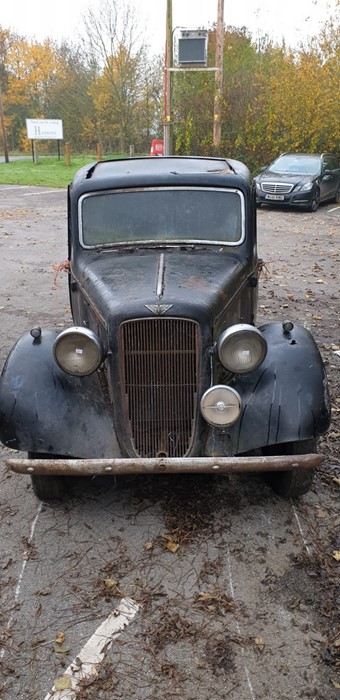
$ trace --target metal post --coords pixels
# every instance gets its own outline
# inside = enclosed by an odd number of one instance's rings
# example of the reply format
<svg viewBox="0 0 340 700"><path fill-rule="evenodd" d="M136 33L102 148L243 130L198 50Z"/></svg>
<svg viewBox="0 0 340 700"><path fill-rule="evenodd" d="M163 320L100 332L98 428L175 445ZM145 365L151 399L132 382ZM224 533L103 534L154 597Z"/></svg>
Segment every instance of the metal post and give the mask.
<svg viewBox="0 0 340 700"><path fill-rule="evenodd" d="M2 138L3 144L4 158L6 163L10 162L9 161L8 149L6 132L4 116L2 97L1 90L1 85L0 88L0 118L1 124Z"/></svg>
<svg viewBox="0 0 340 700"><path fill-rule="evenodd" d="M214 113L214 118L213 139L214 147L219 147L221 139L221 104L223 85L223 51L224 29L224 0L218 0L216 32L216 56L215 60L216 64L215 81Z"/></svg>
<svg viewBox="0 0 340 700"><path fill-rule="evenodd" d="M171 155L171 78L172 56L173 52L172 45L172 0L167 0L166 32L165 66L164 67L164 155Z"/></svg>

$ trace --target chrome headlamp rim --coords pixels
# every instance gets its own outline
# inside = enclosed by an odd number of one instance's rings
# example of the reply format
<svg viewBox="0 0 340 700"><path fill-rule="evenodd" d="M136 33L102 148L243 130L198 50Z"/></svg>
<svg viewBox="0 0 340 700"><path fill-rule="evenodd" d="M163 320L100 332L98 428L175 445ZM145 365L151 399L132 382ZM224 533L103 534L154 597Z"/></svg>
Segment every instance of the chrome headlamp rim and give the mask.
<svg viewBox="0 0 340 700"><path fill-rule="evenodd" d="M56 338L53 345L53 356L56 363L63 371L74 376L87 376L94 373L103 361L103 350L99 339L93 331L87 328L79 326L73 326L60 332ZM92 356L90 364L86 367L77 366L73 363L72 368L70 362L69 366L60 356L60 345L71 340L73 336L79 336L79 345L90 343L88 350L90 349ZM83 347L80 352L83 353Z"/></svg>
<svg viewBox="0 0 340 700"><path fill-rule="evenodd" d="M235 374L244 374L252 371L258 367L265 359L267 352L267 343L261 331L253 325L244 323L240 323L232 326L222 332L217 342L217 351L220 362L225 368ZM243 363L229 360L226 358L227 350L232 350L237 341L242 349L242 340L244 343L244 350L241 351L249 354L249 340L256 341L256 357L253 362ZM248 341L248 349L247 346L247 339Z"/></svg>
<svg viewBox="0 0 340 700"><path fill-rule="evenodd" d="M234 425L239 418L242 410L242 401L238 392L233 388L228 385L222 384L217 384L210 387L206 390L201 398L200 405L202 416L209 425L222 429ZM227 415L226 410L231 409L232 415L229 414L228 420L226 420Z"/></svg>

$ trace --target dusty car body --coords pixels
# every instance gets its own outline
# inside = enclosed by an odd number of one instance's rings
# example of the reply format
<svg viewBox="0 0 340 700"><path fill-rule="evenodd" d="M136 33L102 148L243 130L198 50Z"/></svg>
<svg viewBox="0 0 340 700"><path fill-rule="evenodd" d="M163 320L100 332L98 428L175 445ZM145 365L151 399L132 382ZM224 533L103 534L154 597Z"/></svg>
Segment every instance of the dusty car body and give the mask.
<svg viewBox="0 0 340 700"><path fill-rule="evenodd" d="M285 496L298 496L309 489L315 468L324 458L315 451L315 439L328 429L330 414L326 375L319 351L310 333L302 326L284 319L255 328L260 266L256 246L256 187L245 165L235 160L187 157L161 157L98 162L79 170L68 190L69 288L74 327L64 330L34 328L19 339L7 359L0 381L0 440L10 448L28 453L28 458L14 457L6 461L12 470L31 475L34 491L41 499L60 496L68 475L88 475L134 473L264 471L277 491Z"/></svg>

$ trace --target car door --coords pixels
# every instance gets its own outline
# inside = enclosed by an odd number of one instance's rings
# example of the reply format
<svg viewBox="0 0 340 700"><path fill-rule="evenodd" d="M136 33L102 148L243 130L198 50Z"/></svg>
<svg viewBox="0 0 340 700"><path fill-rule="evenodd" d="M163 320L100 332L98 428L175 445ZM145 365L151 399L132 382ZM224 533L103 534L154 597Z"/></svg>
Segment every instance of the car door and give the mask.
<svg viewBox="0 0 340 700"><path fill-rule="evenodd" d="M323 158L322 171L323 174L321 179L320 186L321 200L326 200L330 199L334 197L336 193L340 178L340 171L339 166L335 158L329 155L325 155Z"/></svg>

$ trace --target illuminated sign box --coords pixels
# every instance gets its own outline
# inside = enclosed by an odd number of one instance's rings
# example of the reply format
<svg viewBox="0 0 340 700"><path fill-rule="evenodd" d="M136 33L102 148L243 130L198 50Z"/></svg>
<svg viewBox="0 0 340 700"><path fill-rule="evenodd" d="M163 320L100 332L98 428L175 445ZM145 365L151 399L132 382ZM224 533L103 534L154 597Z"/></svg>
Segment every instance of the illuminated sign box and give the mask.
<svg viewBox="0 0 340 700"><path fill-rule="evenodd" d="M207 54L208 32L204 30L188 30L182 31L178 41L178 64L180 65L197 64L207 66Z"/></svg>

